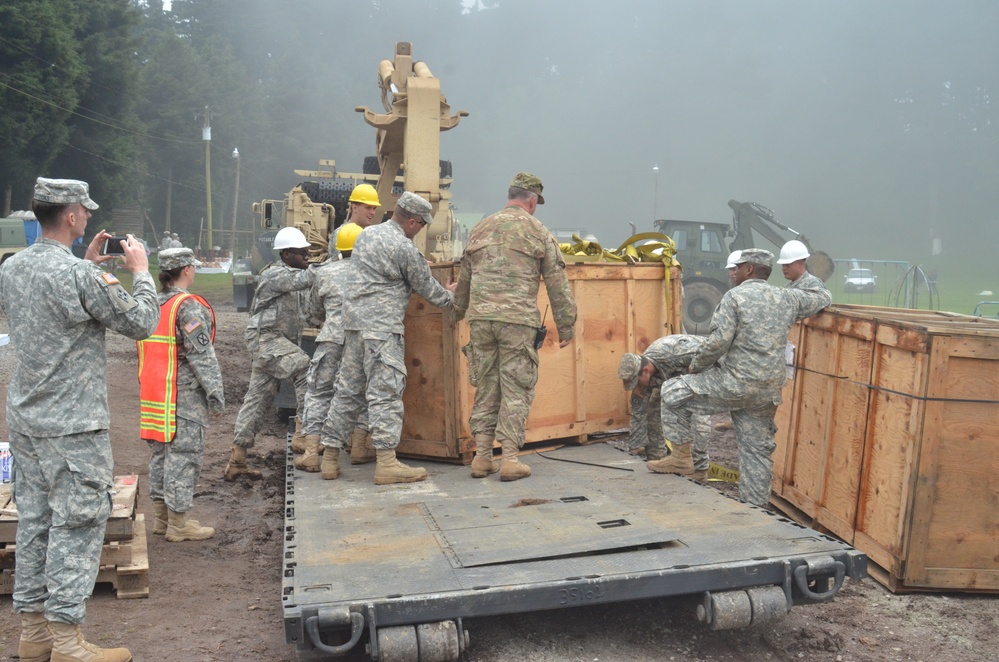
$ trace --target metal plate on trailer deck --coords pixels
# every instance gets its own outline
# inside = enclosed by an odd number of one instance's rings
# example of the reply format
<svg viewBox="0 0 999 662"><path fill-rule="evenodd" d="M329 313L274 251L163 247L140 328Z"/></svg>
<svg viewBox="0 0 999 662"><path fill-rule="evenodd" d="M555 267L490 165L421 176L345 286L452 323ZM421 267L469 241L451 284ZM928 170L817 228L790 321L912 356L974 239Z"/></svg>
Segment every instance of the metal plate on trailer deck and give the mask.
<svg viewBox="0 0 999 662"><path fill-rule="evenodd" d="M568 495L549 499L526 499L503 503L491 498L443 501L427 504L428 512L461 567L551 559L589 553L603 553L664 544L676 540L676 535L645 519L641 514L610 502L594 503L582 495Z"/></svg>

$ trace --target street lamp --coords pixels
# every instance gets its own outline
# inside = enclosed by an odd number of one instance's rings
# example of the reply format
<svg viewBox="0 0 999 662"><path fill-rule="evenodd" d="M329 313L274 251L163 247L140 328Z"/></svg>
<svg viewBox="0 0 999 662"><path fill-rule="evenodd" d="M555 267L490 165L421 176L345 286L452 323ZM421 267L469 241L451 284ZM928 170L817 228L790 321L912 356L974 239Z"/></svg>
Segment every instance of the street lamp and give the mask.
<svg viewBox="0 0 999 662"><path fill-rule="evenodd" d="M655 178L654 185L654 204L653 221L658 219L657 207L658 191L658 179L659 167L656 163L652 169L654 173Z"/></svg>
<svg viewBox="0 0 999 662"><path fill-rule="evenodd" d="M232 156L236 161L236 169L235 188L233 210L232 231L232 235L230 255L230 260L234 262L235 260L236 237L238 210L239 182L240 174L241 158L237 148L233 148Z"/></svg>

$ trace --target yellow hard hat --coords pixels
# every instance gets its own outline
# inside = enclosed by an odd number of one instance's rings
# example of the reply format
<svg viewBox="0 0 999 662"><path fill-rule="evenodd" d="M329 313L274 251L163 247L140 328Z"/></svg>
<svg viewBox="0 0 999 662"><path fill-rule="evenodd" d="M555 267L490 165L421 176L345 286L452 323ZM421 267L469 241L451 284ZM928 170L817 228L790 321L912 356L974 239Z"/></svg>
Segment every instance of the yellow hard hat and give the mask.
<svg viewBox="0 0 999 662"><path fill-rule="evenodd" d="M370 184L360 184L354 188L349 198L349 202L359 203L375 207L380 206L380 203L376 189Z"/></svg>
<svg viewBox="0 0 999 662"><path fill-rule="evenodd" d="M341 226L337 234L336 243L336 250L341 252L353 250L354 244L357 238L363 229L362 227L355 223L348 223Z"/></svg>

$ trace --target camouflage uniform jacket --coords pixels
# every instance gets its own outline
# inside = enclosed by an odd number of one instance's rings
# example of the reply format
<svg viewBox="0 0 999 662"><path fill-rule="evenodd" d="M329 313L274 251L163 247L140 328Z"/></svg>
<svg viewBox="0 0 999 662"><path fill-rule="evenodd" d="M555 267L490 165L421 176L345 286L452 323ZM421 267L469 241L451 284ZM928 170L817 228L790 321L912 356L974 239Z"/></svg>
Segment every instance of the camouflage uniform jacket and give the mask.
<svg viewBox="0 0 999 662"><path fill-rule="evenodd" d="M786 287L795 289L812 290L818 290L825 287L824 283L817 277L806 271L805 273L797 279L788 283Z"/></svg>
<svg viewBox="0 0 999 662"><path fill-rule="evenodd" d="M342 309L346 284L347 270L352 264L349 260L326 261L315 270L315 281L311 292L310 311L310 321L322 325L315 342L331 342L343 345L344 339Z"/></svg>
<svg viewBox="0 0 999 662"><path fill-rule="evenodd" d="M299 337L306 322L308 294L314 280L314 268L294 269L281 262L275 262L265 268L260 274L245 335L248 349L255 355L265 352L270 342L283 338L298 346Z"/></svg>
<svg viewBox="0 0 999 662"><path fill-rule="evenodd" d="M40 437L63 436L109 428L110 420L107 398L105 332L108 328L136 340L146 339L155 329L159 319L159 308L152 278L147 271L136 274L131 296L113 275L105 272L96 264L73 256L69 248L60 242L43 237L30 247L11 257L0 266L0 306L7 316L17 363L8 388L7 421L10 429L25 436Z"/></svg>
<svg viewBox="0 0 999 662"><path fill-rule="evenodd" d="M366 228L358 237L348 263L353 263L353 268L347 270L347 288L343 306L344 331L360 331L365 339L385 338L385 334L405 335L404 320L411 293L415 291L433 305L443 308L451 305L453 297L433 276L426 260L396 222L391 220Z"/></svg>
<svg viewBox="0 0 999 662"><path fill-rule="evenodd" d="M658 371L650 378L650 388L658 388L664 381L680 374L685 373L692 359L700 349L704 341L704 337L689 335L671 335L654 340L642 354L654 364Z"/></svg>
<svg viewBox="0 0 999 662"><path fill-rule="evenodd" d="M176 317L175 332L178 354L177 385L177 416L207 426L209 422L208 412L221 413L224 409L223 381L220 366L212 343L213 323L212 313L199 302L189 298L181 304ZM187 291L177 288L168 288L158 294L158 302L161 306L172 297Z"/></svg>
<svg viewBox="0 0 999 662"><path fill-rule="evenodd" d="M831 295L819 280L820 289L798 289L775 287L760 279L749 279L724 294L712 318L709 333L690 365L692 374L682 377L695 393L735 399L772 392L775 404L780 403L780 390L786 381L785 350L789 330L795 321L816 313L831 303Z"/></svg>
<svg viewBox="0 0 999 662"><path fill-rule="evenodd" d="M477 223L471 233L461 261L461 269L455 294L455 319L499 321L538 327L542 321L536 302L541 279L543 275L560 341L573 339L576 316L576 307L565 271L565 263L554 237L537 219L518 206L510 206Z"/></svg>

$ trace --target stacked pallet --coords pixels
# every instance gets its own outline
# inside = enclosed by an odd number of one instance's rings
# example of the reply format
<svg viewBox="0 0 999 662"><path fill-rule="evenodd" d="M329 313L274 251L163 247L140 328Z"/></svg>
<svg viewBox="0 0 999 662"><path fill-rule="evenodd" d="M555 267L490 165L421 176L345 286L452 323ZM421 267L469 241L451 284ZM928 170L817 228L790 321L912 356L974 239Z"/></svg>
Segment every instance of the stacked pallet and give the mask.
<svg viewBox="0 0 999 662"><path fill-rule="evenodd" d="M138 475L116 476L112 492L113 503L111 515L107 523L97 583L111 583L119 599L144 598L149 596L149 570L146 535L143 514L137 514ZM16 531L18 518L15 504L11 500L11 484L0 484L0 596L13 593L14 568L16 560Z"/></svg>

